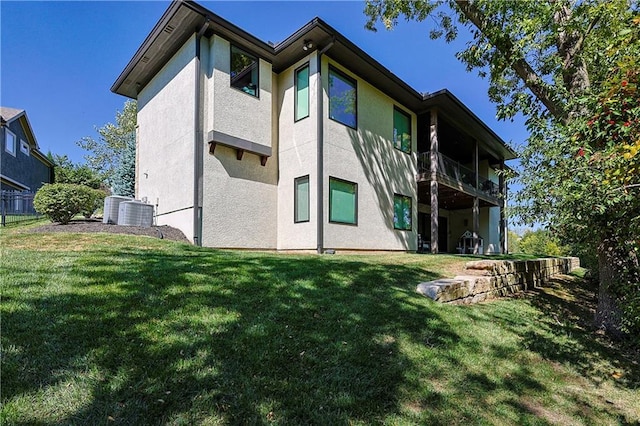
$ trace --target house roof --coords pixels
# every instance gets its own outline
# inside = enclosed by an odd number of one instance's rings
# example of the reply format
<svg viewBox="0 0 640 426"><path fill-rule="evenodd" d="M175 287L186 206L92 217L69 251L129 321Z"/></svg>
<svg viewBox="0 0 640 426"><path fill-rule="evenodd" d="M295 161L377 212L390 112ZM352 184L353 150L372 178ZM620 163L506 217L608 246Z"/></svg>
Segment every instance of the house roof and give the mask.
<svg viewBox="0 0 640 426"><path fill-rule="evenodd" d="M4 122L8 123L12 121L25 112L26 111L7 107L0 107L0 116L4 121Z"/></svg>
<svg viewBox="0 0 640 426"><path fill-rule="evenodd" d="M31 152L48 165L53 166L53 163L43 154L39 150L39 146L25 110L0 106L0 115L2 126L8 125L16 120L20 121L30 146Z"/></svg>
<svg viewBox="0 0 640 426"><path fill-rule="evenodd" d="M23 131L24 130L31 148L39 149L39 147L25 110L23 110L7 107L0 107L0 114L6 126L14 121L19 120L22 122Z"/></svg>
<svg viewBox="0 0 640 426"><path fill-rule="evenodd" d="M448 119L454 123L465 123L460 127L479 141L480 145L493 155L506 160L517 158L516 153L494 132L449 91L443 90L426 95L417 91L320 18L316 17L277 45L266 43L193 1L177 0L170 5L112 86L110 91L135 99L137 95L194 33L198 32L208 22L205 38L216 34L270 62L274 72L279 73L307 55L301 45L311 40L315 49L324 50L324 54L342 64L348 64L349 70L364 79L383 92L418 114L436 108L446 114Z"/></svg>

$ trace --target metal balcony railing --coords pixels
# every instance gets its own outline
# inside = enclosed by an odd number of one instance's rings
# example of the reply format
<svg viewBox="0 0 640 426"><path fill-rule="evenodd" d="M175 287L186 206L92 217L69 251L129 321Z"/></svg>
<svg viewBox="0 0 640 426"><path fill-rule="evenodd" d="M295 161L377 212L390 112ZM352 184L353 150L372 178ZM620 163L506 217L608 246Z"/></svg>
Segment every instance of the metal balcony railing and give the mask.
<svg viewBox="0 0 640 426"><path fill-rule="evenodd" d="M478 175L479 188L475 187L476 177L475 172L471 169L448 157L438 152L437 157L439 161L439 173L443 174L457 182L470 186L491 196L497 198L499 195L499 186L494 182L482 175ZM427 152L418 153L418 172L421 174L430 174L431 154L428 150Z"/></svg>

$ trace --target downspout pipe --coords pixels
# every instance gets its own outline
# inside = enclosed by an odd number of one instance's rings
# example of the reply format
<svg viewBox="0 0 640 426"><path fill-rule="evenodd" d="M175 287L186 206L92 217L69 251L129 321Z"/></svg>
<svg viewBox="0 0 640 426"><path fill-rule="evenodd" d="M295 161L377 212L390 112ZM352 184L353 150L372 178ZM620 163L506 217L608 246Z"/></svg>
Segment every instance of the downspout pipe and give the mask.
<svg viewBox="0 0 640 426"><path fill-rule="evenodd" d="M317 112L317 200L317 253L322 254L324 250L324 203L324 182L323 178L324 172L324 158L323 154L324 146L324 125L323 102L322 57L335 43L335 37L327 45L317 52L317 77L318 81Z"/></svg>
<svg viewBox="0 0 640 426"><path fill-rule="evenodd" d="M193 241L195 246L202 246L202 191L203 169L203 133L201 127L202 106L201 85L201 39L211 23L208 17L205 22L197 33L195 43L195 61L194 126L194 161L193 168L194 172L193 213Z"/></svg>

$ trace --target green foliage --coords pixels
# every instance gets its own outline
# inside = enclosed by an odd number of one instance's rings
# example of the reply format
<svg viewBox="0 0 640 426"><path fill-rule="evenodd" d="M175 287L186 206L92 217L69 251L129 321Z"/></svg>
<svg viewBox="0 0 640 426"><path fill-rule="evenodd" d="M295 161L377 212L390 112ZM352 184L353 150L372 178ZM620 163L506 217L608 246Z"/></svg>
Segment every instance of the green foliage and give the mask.
<svg viewBox="0 0 640 426"><path fill-rule="evenodd" d="M130 134L129 136L130 140L122 151L120 161L114 172L112 183L113 193L122 196L135 197L135 162L136 158L135 141L135 134Z"/></svg>
<svg viewBox="0 0 640 426"><path fill-rule="evenodd" d="M521 251L526 254L529 254L545 256L561 256L565 254L559 243L550 235L549 231L541 229L533 231L527 230L519 241L519 246Z"/></svg>
<svg viewBox="0 0 640 426"><path fill-rule="evenodd" d="M521 154L522 169L519 174L522 185L515 214L526 223L542 222L575 252L597 253L600 272L600 296L612 293L626 308L637 303L640 272L637 251L640 241L640 103L639 91L640 23L638 4L626 0L571 2L518 2L506 0L399 2L392 0L368 0L365 12L369 17L369 28L379 20L388 28L393 27L401 17L432 22L431 36L450 40L456 36L459 26L468 28L473 38L457 56L471 70L489 78L489 98L498 105L498 118L507 119L524 113L530 136ZM640 331L640 321L625 319L628 325L632 321Z"/></svg>
<svg viewBox="0 0 640 426"><path fill-rule="evenodd" d="M113 185L116 172L122 165L123 154L127 148L135 150L135 137L137 118L137 104L135 100L130 100L125 103L122 111L117 111L115 119L116 123L108 123L101 127L96 129L99 135L97 140L91 137L84 137L76 144L90 153L85 158L90 168L100 175L108 185ZM135 167L135 163L132 165L126 161L126 167ZM126 172L121 172L120 177L129 176Z"/></svg>
<svg viewBox="0 0 640 426"><path fill-rule="evenodd" d="M96 172L86 165L82 164L74 164L66 155L62 156L58 155L50 155L50 159L54 164L55 183L62 183L84 185L96 189L100 188L102 185L102 181L100 177Z"/></svg>
<svg viewBox="0 0 640 426"><path fill-rule="evenodd" d="M62 224L66 224L75 216L80 213L89 218L100 205L100 201L104 198L105 194L103 191L94 189L83 185L60 183L54 184L45 184L39 189L34 198L34 208L40 213L45 215L53 222L58 222Z"/></svg>
<svg viewBox="0 0 640 426"><path fill-rule="evenodd" d="M510 230L508 230L507 240L508 248L508 253L519 253L520 251L520 241L521 237L515 232Z"/></svg>
<svg viewBox="0 0 640 426"><path fill-rule="evenodd" d="M62 224L68 223L73 217L79 213L81 208L82 198L79 194L80 185L58 183L60 184L45 184L39 189L34 198L34 207L38 212L47 216L53 222L58 222Z"/></svg>
<svg viewBox="0 0 640 426"><path fill-rule="evenodd" d="M640 330L640 306L638 249L640 245L640 94L640 75L638 59L640 52L640 19L629 19L629 28L610 41L603 54L609 56L608 65L601 80L588 91L568 103L575 112L572 119L562 126L550 121L530 123L532 134L522 156L524 171L520 177L525 189L519 196L519 215L528 220L545 220L559 237L576 252L583 252L587 263L595 263L594 254L600 253L598 267L605 277L616 277L608 286L608 291L620 301L622 306L624 327L627 331Z"/></svg>
<svg viewBox="0 0 640 426"><path fill-rule="evenodd" d="M85 186L81 186L78 190L78 195L80 199L80 212L85 218L89 218L104 204L104 200L107 195L104 190L90 188Z"/></svg>

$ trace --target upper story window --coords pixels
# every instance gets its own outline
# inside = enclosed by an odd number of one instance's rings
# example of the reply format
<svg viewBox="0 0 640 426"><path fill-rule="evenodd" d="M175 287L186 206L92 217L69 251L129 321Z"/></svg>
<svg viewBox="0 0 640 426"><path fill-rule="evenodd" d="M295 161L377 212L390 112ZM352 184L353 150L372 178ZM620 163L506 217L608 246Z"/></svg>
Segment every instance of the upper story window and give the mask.
<svg viewBox="0 0 640 426"><path fill-rule="evenodd" d="M355 80L330 66L329 71L329 118L352 128L357 128L357 85Z"/></svg>
<svg viewBox="0 0 640 426"><path fill-rule="evenodd" d="M21 140L20 149L23 154L28 155L29 155L30 151L29 145L23 140Z"/></svg>
<svg viewBox="0 0 640 426"><path fill-rule="evenodd" d="M231 46L230 83L231 86L253 96L258 96L259 84L258 59L244 51L234 46Z"/></svg>
<svg viewBox="0 0 640 426"><path fill-rule="evenodd" d="M394 123L393 134L393 139L394 147L406 153L411 153L411 116L396 107L394 107L393 118Z"/></svg>
<svg viewBox="0 0 640 426"><path fill-rule="evenodd" d="M309 65L307 64L295 71L295 122L309 116Z"/></svg>
<svg viewBox="0 0 640 426"><path fill-rule="evenodd" d="M5 150L15 157L16 154L16 137L14 133L12 133L9 129L5 129Z"/></svg>

